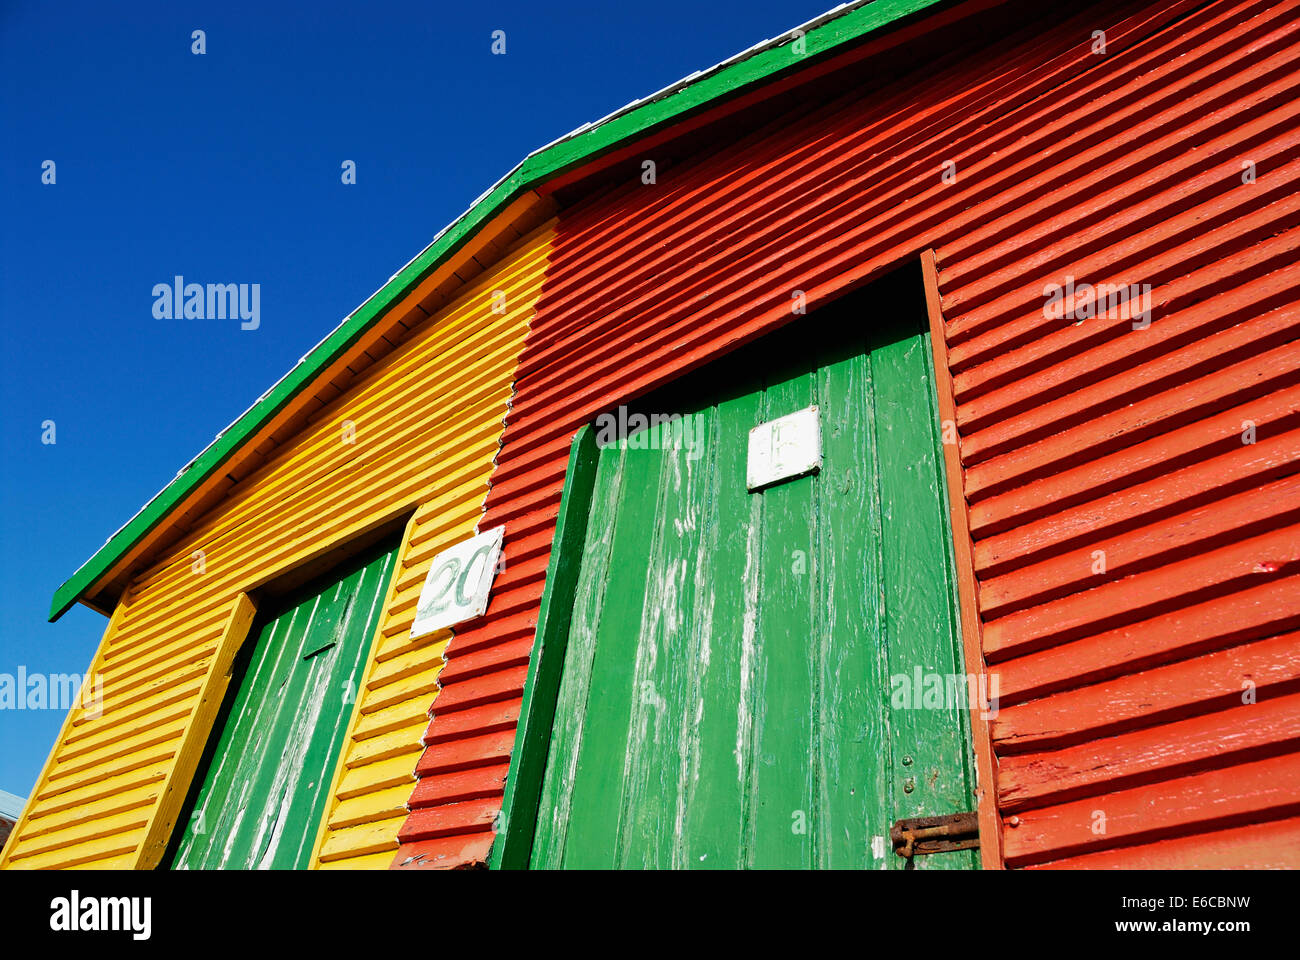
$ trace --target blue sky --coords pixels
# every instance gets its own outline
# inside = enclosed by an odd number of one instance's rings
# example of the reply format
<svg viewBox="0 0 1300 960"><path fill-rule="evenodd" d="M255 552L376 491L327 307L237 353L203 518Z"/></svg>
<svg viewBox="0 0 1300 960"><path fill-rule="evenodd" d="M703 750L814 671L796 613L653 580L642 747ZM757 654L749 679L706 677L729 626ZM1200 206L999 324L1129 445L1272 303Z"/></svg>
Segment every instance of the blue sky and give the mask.
<svg viewBox="0 0 1300 960"><path fill-rule="evenodd" d="M284 3L39 3L0 2L0 316L4 324L0 493L0 673L84 673L107 621L79 605L54 624L45 623L52 592L215 435L525 154L578 126L830 9L832 0L659 0L654 3L314 3L292 16ZM238 321L155 319L152 287L179 275L200 283L260 283L260 328L243 332ZM26 796L62 723L62 711L0 710L0 789ZM506 32L506 56L491 54L491 33ZM356 162L356 185L341 184L343 161ZM206 53L190 52L195 29L206 31ZM41 183L45 160L54 160L55 184ZM54 421L54 444L42 443L44 421Z"/></svg>

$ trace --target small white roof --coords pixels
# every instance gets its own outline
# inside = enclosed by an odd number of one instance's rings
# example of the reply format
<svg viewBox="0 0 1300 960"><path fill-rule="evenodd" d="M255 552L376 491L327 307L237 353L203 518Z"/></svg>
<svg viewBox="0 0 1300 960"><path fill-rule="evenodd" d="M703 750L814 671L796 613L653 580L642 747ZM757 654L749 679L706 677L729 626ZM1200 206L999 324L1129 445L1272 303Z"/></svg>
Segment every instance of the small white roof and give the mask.
<svg viewBox="0 0 1300 960"><path fill-rule="evenodd" d="M0 789L0 817L16 822L22 811L27 799Z"/></svg>

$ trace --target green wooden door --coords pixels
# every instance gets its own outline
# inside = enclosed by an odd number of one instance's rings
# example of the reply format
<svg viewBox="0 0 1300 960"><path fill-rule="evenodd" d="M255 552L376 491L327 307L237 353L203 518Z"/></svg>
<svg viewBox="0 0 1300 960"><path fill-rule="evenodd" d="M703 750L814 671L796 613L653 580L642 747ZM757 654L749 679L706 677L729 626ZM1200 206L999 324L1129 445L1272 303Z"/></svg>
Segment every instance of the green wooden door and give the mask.
<svg viewBox="0 0 1300 960"><path fill-rule="evenodd" d="M642 412L684 413L683 422L640 430L599 450L529 860L534 867L814 867L899 868L906 864L889 849L889 827L899 818L974 809L972 760L964 697L923 697L940 683L950 691L962 670L956 628L956 602L928 340L908 285L894 297L850 298L647 401ZM824 461L820 472L751 493L746 488L747 437L751 427L815 404L819 407ZM920 868L975 866L975 853L966 851L917 859Z"/></svg>
<svg viewBox="0 0 1300 960"><path fill-rule="evenodd" d="M283 869L307 867L369 647L376 628L397 549L385 548L352 562L340 573L297 593L288 604L262 619L239 655L232 691L217 723L173 844L173 869Z"/></svg>

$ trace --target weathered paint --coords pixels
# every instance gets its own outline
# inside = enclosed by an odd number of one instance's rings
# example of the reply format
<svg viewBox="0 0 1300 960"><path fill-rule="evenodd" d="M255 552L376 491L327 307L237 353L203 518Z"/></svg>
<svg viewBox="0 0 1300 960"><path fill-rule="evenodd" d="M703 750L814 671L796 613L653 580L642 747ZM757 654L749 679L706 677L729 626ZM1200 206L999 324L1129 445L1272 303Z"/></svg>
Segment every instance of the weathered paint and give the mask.
<svg viewBox="0 0 1300 960"><path fill-rule="evenodd" d="M156 866L163 856L225 688L225 670L243 638L226 643L231 623L252 619L245 593L309 563L324 569L350 540L411 514L379 627L370 638L366 671L354 706L317 843L322 866L385 866L392 857L440 668L447 631L414 640L408 637L421 580L434 553L475 530L511 392L511 380L546 264L552 230L543 226L506 253L430 318L416 305L410 333L278 447L265 465L233 486L224 500L194 520L192 530L136 574L114 615L90 671L105 677L102 713L74 709L4 854L1 866ZM426 290L420 296L434 304L442 294Z"/></svg>
<svg viewBox="0 0 1300 960"><path fill-rule="evenodd" d="M248 641L236 673L238 688L213 733L205 769L199 769L192 799L182 812L170 865L175 869L301 869L309 864L319 821L329 793L330 777L337 761L368 649L395 564L396 547L387 547L350 564L339 574L330 574L327 584L310 586L264 623L255 639Z"/></svg>
<svg viewBox="0 0 1300 960"><path fill-rule="evenodd" d="M1295 353L1288 315L1295 178L1287 157L1294 148L1294 3L1118 3L1028 27L988 48L791 115L680 160L649 187L635 177L563 211L550 275L519 369L516 398L486 508L485 523L507 523L507 576L482 622L457 635L450 656L464 650L468 669L444 681L397 866L454 865L483 858L490 846L541 593L570 441L581 424L791 320L791 292L802 291L810 308L932 246L938 255L953 415L961 444L958 548L979 564L972 670L995 664L1008 720L1033 715L1033 697L1193 656L1198 642L1218 649L1295 629L1300 595L1292 581L1296 535L1281 487L1250 495L1246 476L1280 481L1294 471ZM1054 797L1055 769L1040 751L1017 763L1017 735L981 744L984 807L1005 787L1027 813L1037 804L1073 817L1101 796L1132 804L1133 827L1116 807L1115 832L1093 834L1089 816L1004 826L986 813L984 849L1016 866L1082 850L1144 844L1154 828L1223 850L1211 812L1223 790L1236 799L1227 821L1270 818L1278 791L1216 774L1215 768L1283 747L1286 727L1261 714L1256 739L1217 756L1184 752L1183 740L1140 745L1138 767L1107 763ZM1042 319L1043 284L1083 270L1118 279L1136 268L1156 287L1154 335L1141 350L1095 321L1057 328ZM1203 469L1187 502L1159 474L1234 443L1234 493L1248 505L1193 512L1232 494ZM1229 695L1217 686L1219 700L1194 697L1156 717L1111 714L1068 735L1099 744L1121 730L1205 712ZM1186 796L1153 792L1165 819L1155 828L1138 781L1178 782L1181 756L1211 779L1186 778ZM1004 563L980 544L1023 523L1043 540L1023 536ZM1096 539L1084 517L1092 491L1116 504ZM1091 572L1091 552L1110 544L1122 565L1100 581ZM1239 448L1246 419L1276 430L1245 452ZM1185 583L1231 595L1199 610ZM1081 523L1033 526L1032 521L1076 506ZM1265 762L1284 783L1296 761L1287 754ZM1127 547L1128 532L1180 516ZM1067 772L1098 758L1065 754ZM1256 183L1241 181L1245 160L1255 159ZM1220 717L1227 731L1246 725L1240 714ZM1106 54L1093 52L1098 28L1106 31ZM1148 486L1129 494L1111 476Z"/></svg>
<svg viewBox="0 0 1300 960"><path fill-rule="evenodd" d="M1293 476L1297 464L1294 311L1296 4L1248 0L1131 0L1030 23L984 47L945 57L915 43L919 73L844 85L845 96L719 136L662 167L656 185L612 182L618 162L673 135L663 128L549 180L567 189L552 271L518 374L518 391L483 523L507 523L506 566L484 619L457 634L417 772L404 848L394 859L387 823L401 822L407 777L383 740L371 770L340 764L334 833L357 840L332 863L459 866L484 861L493 841L547 569L570 440L584 423L791 321L794 290L813 308L932 248L941 403L958 431L953 507L972 670L992 663L1004 697L998 721L978 727L985 856L1017 865L1278 863L1257 838L1291 836L1297 771L1290 661L1276 656L1300 623ZM121 600L95 665L138 665L140 691L118 688L113 722L73 714L30 802L19 861L34 865L154 863L220 686L222 657L238 646L250 584L221 568L183 620L178 580L213 508L258 486L346 392L371 381L362 368L445 303L482 264L439 246L347 323L259 405L148 512L148 549L173 566L139 572L146 540L119 541L55 602ZM275 541L254 574L267 579L423 502L407 496L409 457L365 465L372 499L317 537L321 511L298 510L291 478L244 520L283 512L291 547ZM1142 342L1107 321L1047 322L1041 313L1043 284L1092 275L1154 284L1155 319ZM399 724L419 725L436 686L445 635L414 671L420 679ZM490 265L504 245L467 219L452 232ZM66 741L93 734L92 751L107 748L90 769L67 763ZM698 134L756 89L709 110L673 116ZM1270 701L1229 710L1256 676ZM424 522L451 536L423 507L407 528L407 551ZM386 607L418 594L418 567ZM601 189L580 197L583 175L601 169ZM371 674L394 636L380 628ZM833 80L833 60L806 71ZM358 709L352 722L359 735L372 716ZM1000 6L971 0L953 11ZM766 88L793 87L788 72Z"/></svg>
<svg viewBox="0 0 1300 960"><path fill-rule="evenodd" d="M900 868L906 863L880 842L896 819L964 810L973 798L964 700L943 704L959 668L933 392L919 272L889 279L825 309L797 332L772 336L638 405L645 413L682 413L683 421L638 432L601 450L571 620L564 657L540 798L514 805L506 830L527 832L536 811L533 867L819 867ZM815 404L824 421L821 471L750 493L745 480L749 430L758 424ZM917 858L922 867L971 866L970 852ZM939 681L939 702L918 710L934 687L914 683L921 676Z"/></svg>

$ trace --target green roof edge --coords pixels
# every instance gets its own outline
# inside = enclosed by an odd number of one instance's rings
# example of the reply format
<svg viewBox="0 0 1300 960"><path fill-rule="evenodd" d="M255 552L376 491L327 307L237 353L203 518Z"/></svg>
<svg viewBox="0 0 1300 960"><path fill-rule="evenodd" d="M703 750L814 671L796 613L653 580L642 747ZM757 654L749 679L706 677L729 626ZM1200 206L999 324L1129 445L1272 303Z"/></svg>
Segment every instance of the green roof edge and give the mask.
<svg viewBox="0 0 1300 960"><path fill-rule="evenodd" d="M760 50L666 93L564 138L532 154L436 238L433 243L363 303L194 460L56 590L48 620L57 620L128 551L152 531L191 491L211 476L238 448L360 337L372 321L405 295L468 240L477 228L521 195L557 175L630 142L660 126L708 104L756 86L787 69L795 69L812 58L859 39L912 14L946 0L876 0L851 9L805 32L806 54L795 61L784 44Z"/></svg>

